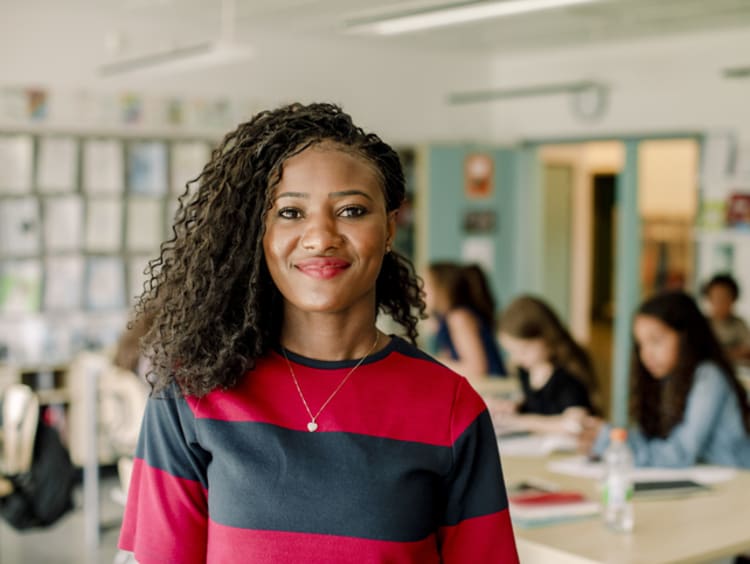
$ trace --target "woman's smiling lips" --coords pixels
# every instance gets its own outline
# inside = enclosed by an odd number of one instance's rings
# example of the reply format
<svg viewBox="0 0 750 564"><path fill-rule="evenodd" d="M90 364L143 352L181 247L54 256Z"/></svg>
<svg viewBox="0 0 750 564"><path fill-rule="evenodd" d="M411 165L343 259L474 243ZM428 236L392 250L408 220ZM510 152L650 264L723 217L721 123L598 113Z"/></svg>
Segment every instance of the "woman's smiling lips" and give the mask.
<svg viewBox="0 0 750 564"><path fill-rule="evenodd" d="M331 279L344 271L351 265L348 261L341 259L330 257L319 257L317 258L306 259L296 263L295 267L303 273L311 277L321 279Z"/></svg>

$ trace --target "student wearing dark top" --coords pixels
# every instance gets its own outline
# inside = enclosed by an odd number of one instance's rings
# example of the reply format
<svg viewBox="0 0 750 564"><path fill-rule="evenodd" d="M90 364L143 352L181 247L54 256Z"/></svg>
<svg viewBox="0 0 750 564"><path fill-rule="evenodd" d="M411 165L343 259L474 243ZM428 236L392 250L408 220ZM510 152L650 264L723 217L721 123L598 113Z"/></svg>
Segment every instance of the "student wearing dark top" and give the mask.
<svg viewBox="0 0 750 564"><path fill-rule="evenodd" d="M490 406L496 425L507 428L540 432L579 432L582 419L595 411L595 380L591 361L582 347L578 345L550 307L539 299L529 296L521 296L513 301L504 311L500 320L500 342L509 355L511 363L518 368L524 397L520 402L500 401L494 400Z"/></svg>
<svg viewBox="0 0 750 564"><path fill-rule="evenodd" d="M448 262L435 262L430 265L425 276L425 289L427 305L437 324L434 340L435 354L443 363L468 378L475 379L487 376L504 376L506 372L495 333L495 302L485 275L478 265L463 266Z"/></svg>

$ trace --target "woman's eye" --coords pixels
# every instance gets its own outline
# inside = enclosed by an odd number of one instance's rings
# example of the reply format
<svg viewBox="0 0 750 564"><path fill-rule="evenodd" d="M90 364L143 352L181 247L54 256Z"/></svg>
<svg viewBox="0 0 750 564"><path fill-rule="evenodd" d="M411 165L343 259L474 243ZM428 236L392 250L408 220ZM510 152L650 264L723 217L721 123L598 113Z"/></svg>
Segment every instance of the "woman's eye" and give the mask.
<svg viewBox="0 0 750 564"><path fill-rule="evenodd" d="M366 214L367 210L361 206L347 206L340 211L340 216L345 217L359 217Z"/></svg>
<svg viewBox="0 0 750 564"><path fill-rule="evenodd" d="M278 216L287 219L297 219L301 217L301 213L298 209L294 208L283 208L278 211Z"/></svg>

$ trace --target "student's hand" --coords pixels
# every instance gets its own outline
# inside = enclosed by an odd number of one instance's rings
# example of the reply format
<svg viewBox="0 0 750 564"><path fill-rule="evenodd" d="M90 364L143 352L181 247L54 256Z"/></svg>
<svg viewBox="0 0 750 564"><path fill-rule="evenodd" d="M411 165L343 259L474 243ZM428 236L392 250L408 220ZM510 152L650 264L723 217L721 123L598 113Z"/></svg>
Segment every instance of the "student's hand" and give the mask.
<svg viewBox="0 0 750 564"><path fill-rule="evenodd" d="M593 416L586 416L581 423L581 430L578 436L578 451L583 454L589 454L601 429L606 424L601 418Z"/></svg>
<svg viewBox="0 0 750 564"><path fill-rule="evenodd" d="M493 398L485 398L488 408L492 417L500 419L517 413L519 405L518 402L512 400L501 398Z"/></svg>

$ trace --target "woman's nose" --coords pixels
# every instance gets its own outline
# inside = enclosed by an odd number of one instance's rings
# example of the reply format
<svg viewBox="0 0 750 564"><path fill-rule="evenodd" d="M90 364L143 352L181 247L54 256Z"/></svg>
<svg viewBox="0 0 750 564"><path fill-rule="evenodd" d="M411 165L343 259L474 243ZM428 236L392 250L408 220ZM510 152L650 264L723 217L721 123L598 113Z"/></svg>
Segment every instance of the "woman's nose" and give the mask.
<svg viewBox="0 0 750 564"><path fill-rule="evenodd" d="M323 251L332 248L336 248L341 244L342 238L338 230L335 219L327 216L309 217L301 242L303 248L310 250Z"/></svg>

